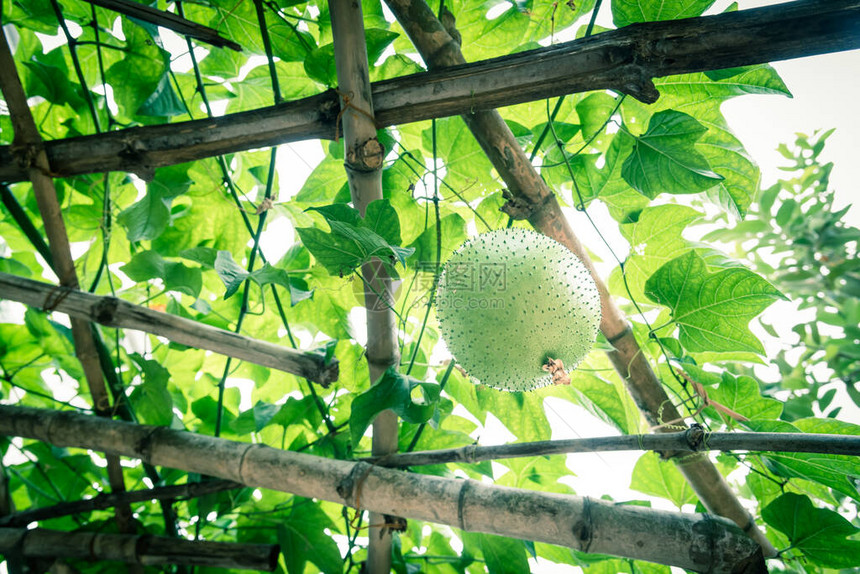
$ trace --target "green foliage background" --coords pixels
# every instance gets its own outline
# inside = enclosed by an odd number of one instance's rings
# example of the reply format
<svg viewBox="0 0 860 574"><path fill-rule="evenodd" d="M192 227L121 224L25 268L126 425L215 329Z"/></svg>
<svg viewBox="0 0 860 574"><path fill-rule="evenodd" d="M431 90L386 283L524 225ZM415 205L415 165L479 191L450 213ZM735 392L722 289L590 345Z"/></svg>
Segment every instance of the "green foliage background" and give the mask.
<svg viewBox="0 0 860 574"><path fill-rule="evenodd" d="M341 360L341 379L327 391L287 374L116 330L100 329L112 390L137 421L332 457L349 458L369 452L367 425L381 408L394 408L401 417L399 448L427 450L471 444L491 413L521 442L552 438L543 400L551 396L577 404L625 434L648 431L598 344L568 388L551 388L521 395L478 387L432 355L439 338L430 299L436 268L468 235L508 225L500 211L502 183L459 117L399 126L379 134L388 151L383 175L384 197L363 220L349 207L341 144L323 143L324 156L293 198L279 194L275 150L246 152L158 169L147 183L122 172L56 180L83 288L285 345L327 349ZM630 315L639 341L681 410L695 414L702 401L669 365L705 386L710 397L750 420L739 423L708 407L695 416L710 429L858 434L860 428L843 417L837 395L860 405L860 293L859 230L845 225L827 186L831 166L818 160L829 131L785 145L786 180L759 191L759 171L720 113L720 103L737 96L789 93L774 69L765 65L659 79L660 100L651 107L608 92L571 95L561 104L548 138L534 150L555 101L514 106L500 111L561 201L582 211L605 204L631 250L609 277L610 288ZM158 29L77 0L2 0L2 21L17 42L15 55L39 128L46 139L205 117L217 101L230 113L308 96L336 85L327 3L277 0L263 4L276 77L270 75L253 1L200 0L183 5L186 17L217 29L244 47L243 53L198 46L191 70L177 65L189 56L165 45ZM855 458L823 455L726 453L713 457L779 550L785 569L812 572L860 566L857 513L860 466ZM181 534L215 540L281 543L281 573L356 571L366 554L365 531L356 531L342 507L275 492L244 489L175 504ZM4 303L0 336L0 396L4 402L46 408L92 409L65 319ZM528 558L586 567L589 572L669 572L668 567L586 555L564 548L411 523L394 547L396 572L525 572ZM533 0L513 3L492 20L486 14L499 3L445 2L456 18L466 60L475 61L536 47L560 29L585 23L595 1L567 3ZM100 456L24 441L0 439L15 507L23 509L91 496L108 488ZM353 309L362 305L360 263L379 255L400 279L396 305L403 364L371 390ZM7 207L0 211L0 270L32 278L51 278L40 241L42 226L30 184L17 183L7 190L37 233ZM421 468L420 472L472 478L541 491L573 493L560 478L573 474L560 456L484 464ZM407 37L376 1L363 1L373 81L422 71ZM689 510L699 501L673 466L644 453L633 471L630 488ZM614 24L699 15L713 2L613 0ZM793 341L764 321L748 326L766 307L784 298L809 312L794 315ZM46 528L110 531L115 527L107 511L43 521ZM133 506L142 532L166 532L157 504ZM268 261L258 246L263 228L286 242L283 258ZM162 469L160 485L199 480L184 472ZM125 469L128 488L148 487L142 467ZM61 13L71 33L50 50L42 35L57 36ZM0 114L0 141L12 142L9 115ZM109 571L111 566L80 564L83 572ZM759 332L775 350L768 356ZM269 198L273 208L257 210Z"/></svg>

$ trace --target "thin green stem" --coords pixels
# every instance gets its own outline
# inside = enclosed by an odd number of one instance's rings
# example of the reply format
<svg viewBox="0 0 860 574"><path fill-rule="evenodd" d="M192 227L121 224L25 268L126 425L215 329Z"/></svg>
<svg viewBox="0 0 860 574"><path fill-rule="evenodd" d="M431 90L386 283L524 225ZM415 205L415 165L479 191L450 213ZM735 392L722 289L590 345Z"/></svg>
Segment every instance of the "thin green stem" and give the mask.
<svg viewBox="0 0 860 574"><path fill-rule="evenodd" d="M415 448L427 424L426 422L420 424L416 432L406 450L406 452L412 452ZM455 366L455 360L450 360L446 369L440 382L440 393L443 391L452 372Z"/></svg>
<svg viewBox="0 0 860 574"><path fill-rule="evenodd" d="M73 65L79 82L82 88L83 95L93 119L96 132L101 132L101 128L99 119L91 93L86 82L77 52L76 47L78 43L77 39L72 36L67 25L60 6L57 0L50 0L55 14L68 44Z"/></svg>

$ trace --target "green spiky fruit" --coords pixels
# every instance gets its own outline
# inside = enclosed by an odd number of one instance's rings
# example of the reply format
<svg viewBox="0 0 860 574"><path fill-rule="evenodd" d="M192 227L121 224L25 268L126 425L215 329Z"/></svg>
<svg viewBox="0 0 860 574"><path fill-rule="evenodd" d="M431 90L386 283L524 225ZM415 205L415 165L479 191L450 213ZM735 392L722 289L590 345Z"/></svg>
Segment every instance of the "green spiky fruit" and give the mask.
<svg viewBox="0 0 860 574"><path fill-rule="evenodd" d="M587 269L575 255L559 243L534 231L510 228L480 235L462 245L446 263L441 274L436 297L437 314L443 338L453 356L475 381L500 389L511 391L527 391L549 384L553 379L543 368L549 358L563 361L564 369L573 370L594 345L600 318L600 304L598 291Z"/></svg>

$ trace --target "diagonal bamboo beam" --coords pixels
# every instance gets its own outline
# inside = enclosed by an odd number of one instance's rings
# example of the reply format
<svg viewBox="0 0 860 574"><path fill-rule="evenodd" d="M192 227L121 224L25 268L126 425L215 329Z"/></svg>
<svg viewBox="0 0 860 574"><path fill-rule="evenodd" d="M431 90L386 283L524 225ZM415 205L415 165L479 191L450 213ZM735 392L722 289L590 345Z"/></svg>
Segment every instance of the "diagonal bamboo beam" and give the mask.
<svg viewBox="0 0 860 574"><path fill-rule="evenodd" d="M613 365L626 384L638 407L650 424L657 426L663 420L684 420L673 405L640 347L624 314L616 304L586 251L563 214L555 196L535 169L498 112L492 110L463 114L463 119L514 197L528 204L528 220L534 228L569 248L588 267L600 294L602 315L599 329L615 349L608 353ZM776 551L741 504L719 472L706 457L682 458L672 457L706 508L711 512L731 519L760 544L767 556L775 555ZM429 67L433 69L461 65L465 62L458 45L423 0L385 0L387 4L403 27ZM672 36L663 40L669 45L676 39Z"/></svg>
<svg viewBox="0 0 860 574"><path fill-rule="evenodd" d="M78 279L62 214L53 180L47 173L49 165L36 124L27 103L27 99L17 72L11 50L5 35L0 27L0 88L10 112L14 131L14 145L26 147L32 155L33 160L28 169L28 176L32 183L34 193L48 239L54 267L62 286L71 289L78 289ZM76 356L80 361L96 413L100 416L109 418L113 415L89 321L83 319L71 317L71 326ZM123 472L117 456L107 456L107 471L109 483L113 492L125 492ZM135 529L130 506L127 504L116 506L116 520L120 532L133 533ZM137 567L129 570L135 572Z"/></svg>
<svg viewBox="0 0 860 574"><path fill-rule="evenodd" d="M374 116L374 103L371 95L363 18L361 3L353 0L329 0L339 94L341 98L345 166L353 204L363 217L369 203L383 198L382 181L382 168L385 151L378 139ZM379 259L363 264L361 271L365 283L364 292L366 315L367 345L366 355L371 383L379 381L388 368L398 365L400 358L395 315L392 306L394 302L392 282ZM366 571L370 574L387 574L391 572L392 533L387 523L393 522L383 514L371 512L369 518L369 545ZM397 451L399 430L397 415L391 410L385 410L373 420L372 450L373 456L383 456Z"/></svg>
<svg viewBox="0 0 860 574"><path fill-rule="evenodd" d="M656 96L650 78L766 62L860 48L860 0L805 0L768 7L677 21L638 24L571 42L471 64L465 64L371 84L377 128L532 101L577 92L612 88L651 101ZM280 105L215 118L125 129L104 134L44 142L52 174L58 177L109 171L131 171L147 179L155 168L229 153L307 139L335 139L338 104L337 94L332 91ZM30 160L25 150L0 145L0 182L25 181Z"/></svg>
<svg viewBox="0 0 860 574"><path fill-rule="evenodd" d="M99 562L122 562L139 566L180 565L220 568L230 568L271 572L276 570L280 551L279 545L257 544L245 544L171 538L149 535L112 534L93 532L68 532L45 529L0 528L0 555L19 549L23 558L28 560L51 558L78 559Z"/></svg>
<svg viewBox="0 0 860 574"><path fill-rule="evenodd" d="M236 51L242 51L241 46L237 43L221 36L218 31L209 27L193 22L175 14L161 10L130 0L84 0L88 3L108 9L130 17L150 23L172 30L178 34L190 37L217 47L227 47Z"/></svg>
<svg viewBox="0 0 860 574"><path fill-rule="evenodd" d="M395 515L447 525L465 530L549 543L593 553L602 553L677 566L698 572L759 574L767 572L761 549L730 521L706 514L686 514L618 504L590 498L489 485L477 481L444 478L383 468L362 462L338 460L169 429L101 419L76 413L0 405L0 435L32 438L58 446L84 448L139 458L154 464L227 479L253 487L265 488Z"/></svg>
<svg viewBox="0 0 860 574"><path fill-rule="evenodd" d="M303 352L265 341L258 340L192 320L132 304L115 297L105 297L66 287L61 287L0 272L0 298L13 300L48 311L54 310L68 314L75 321L93 322L112 327L134 329L154 334L187 346L204 349L297 375L325 386L338 378L338 361L334 358L328 360L321 354L313 352Z"/></svg>

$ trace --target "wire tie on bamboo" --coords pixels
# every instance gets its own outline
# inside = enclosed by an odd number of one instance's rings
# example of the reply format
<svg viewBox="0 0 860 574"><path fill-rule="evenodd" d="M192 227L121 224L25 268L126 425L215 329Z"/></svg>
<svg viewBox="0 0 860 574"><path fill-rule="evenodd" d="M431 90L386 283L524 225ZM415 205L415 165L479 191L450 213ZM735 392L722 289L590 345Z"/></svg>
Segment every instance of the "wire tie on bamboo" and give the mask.
<svg viewBox="0 0 860 574"><path fill-rule="evenodd" d="M355 514L350 521L350 525L357 530L360 528L357 525L357 519L361 515L360 502L360 493L362 484L373 468L373 465L363 461L358 461L353 466L349 473L336 485L336 490L339 496L341 496L347 505L352 505L356 510Z"/></svg>
<svg viewBox="0 0 860 574"><path fill-rule="evenodd" d="M71 289L61 285L55 285L46 293L44 302L42 306L42 310L47 313L54 311L68 296L71 292Z"/></svg>
<svg viewBox="0 0 860 574"><path fill-rule="evenodd" d="M343 104L335 120L335 143L339 143L340 129L340 125L342 117L346 111L350 108L369 118L374 125L376 125L374 116L370 113L358 107L351 103L353 93L345 93L336 88L335 87L335 92L341 97Z"/></svg>
<svg viewBox="0 0 860 574"><path fill-rule="evenodd" d="M461 530L466 531L467 529L465 519L465 501L467 492L471 487L471 479L464 478L458 494L458 504L457 509L458 523Z"/></svg>

